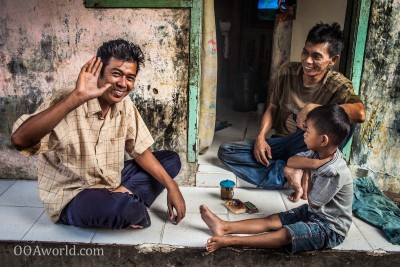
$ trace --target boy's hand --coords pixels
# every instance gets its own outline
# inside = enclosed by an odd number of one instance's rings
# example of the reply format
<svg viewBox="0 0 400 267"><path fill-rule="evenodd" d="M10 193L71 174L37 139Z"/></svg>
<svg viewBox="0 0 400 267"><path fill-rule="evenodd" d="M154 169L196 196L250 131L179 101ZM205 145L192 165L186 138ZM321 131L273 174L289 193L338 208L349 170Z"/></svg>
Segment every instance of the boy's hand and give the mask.
<svg viewBox="0 0 400 267"><path fill-rule="evenodd" d="M297 114L297 120L296 118L297 127L305 131L304 127L307 116L308 113L315 108L321 105L317 104L310 103L303 107Z"/></svg>

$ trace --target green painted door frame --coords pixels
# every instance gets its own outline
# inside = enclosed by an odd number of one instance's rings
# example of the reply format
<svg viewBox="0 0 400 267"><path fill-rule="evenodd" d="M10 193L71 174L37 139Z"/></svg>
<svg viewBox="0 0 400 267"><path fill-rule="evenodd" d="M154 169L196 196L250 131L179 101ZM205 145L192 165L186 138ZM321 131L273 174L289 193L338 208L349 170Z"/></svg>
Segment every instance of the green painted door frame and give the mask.
<svg viewBox="0 0 400 267"><path fill-rule="evenodd" d="M347 69L346 74L353 84L354 88L356 94L360 95L360 87L361 81L364 62L364 56L368 29L371 5L371 0L356 0L352 9L347 11L354 15L350 22L352 25L350 33L351 39L349 43L349 51L347 57L348 65ZM343 152L344 157L349 161L351 152L352 138L351 138L346 146L344 147Z"/></svg>
<svg viewBox="0 0 400 267"><path fill-rule="evenodd" d="M89 8L186 8L190 9L190 19L189 72L189 85L188 122L188 133L187 156L188 162L196 162L198 155L198 129L199 107L199 98L201 75L201 58L202 26L202 18L203 0L85 0L85 6Z"/></svg>

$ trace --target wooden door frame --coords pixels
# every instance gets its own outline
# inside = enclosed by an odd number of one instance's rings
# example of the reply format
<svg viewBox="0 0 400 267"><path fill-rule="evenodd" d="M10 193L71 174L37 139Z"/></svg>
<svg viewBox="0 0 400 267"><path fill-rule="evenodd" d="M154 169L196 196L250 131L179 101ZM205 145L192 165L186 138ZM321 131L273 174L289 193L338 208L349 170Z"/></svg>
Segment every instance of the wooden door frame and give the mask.
<svg viewBox="0 0 400 267"><path fill-rule="evenodd" d="M364 56L367 37L371 7L371 0L356 0L354 1L348 0L346 14L344 31L345 39L345 48L342 54L343 61L340 65L340 71L343 73L352 81L355 93L360 95L360 87L364 63ZM350 159L352 142L353 138L351 138L343 150L343 154L347 161Z"/></svg>

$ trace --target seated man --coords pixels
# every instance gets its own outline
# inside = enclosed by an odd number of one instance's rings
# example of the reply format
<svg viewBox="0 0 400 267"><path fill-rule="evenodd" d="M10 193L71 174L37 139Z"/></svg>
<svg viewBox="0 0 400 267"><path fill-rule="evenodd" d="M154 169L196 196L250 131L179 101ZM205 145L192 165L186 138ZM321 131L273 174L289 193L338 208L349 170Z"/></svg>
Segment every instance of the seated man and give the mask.
<svg viewBox="0 0 400 267"><path fill-rule="evenodd" d="M306 150L306 146L303 139L304 128L303 124L308 112L321 105L334 104L339 104L349 116L351 124L363 122L365 118L365 110L363 104L354 91L351 81L339 73L329 69L338 62L343 45L343 34L337 22L330 25L321 23L313 27L308 34L301 56L301 62L292 62L285 64L279 69L277 83L271 95L270 103L263 116L260 129L255 142L241 142L227 143L220 146L218 156L225 165L240 178L255 185L269 189L277 189L282 188L286 181L283 171L285 164L289 157ZM267 134L273 127L279 137L273 138L266 138ZM306 199L306 193L301 196Z"/></svg>
<svg viewBox="0 0 400 267"><path fill-rule="evenodd" d="M250 219L241 221L226 221L222 220L214 214L204 205L200 206L201 217L213 233L213 237L209 238L206 245L206 249L211 252L223 247L234 246L261 248L284 248L291 254L301 251L314 250L335 247L343 242L348 232L352 222L353 179L350 171L338 148L349 133L350 127L348 116L339 105L324 105L316 108L309 112L305 124L304 140L309 151L303 152L288 159L288 166L284 170L291 168L299 172L292 172L294 181L298 181L294 188L299 189L302 176L308 177L308 203L293 209L263 218ZM229 236L234 233L239 234L251 234L251 236Z"/></svg>
<svg viewBox="0 0 400 267"><path fill-rule="evenodd" d="M14 124L11 140L13 145L24 154L29 155L39 154L38 179L40 197L43 201L46 212L52 221L80 227L98 227L115 229L128 228L142 228L150 226L150 219L146 207L150 206L163 189L168 189L167 202L170 218L178 224L185 215L185 203L178 186L172 179L179 173L181 165L178 154L171 151L160 151L152 153L149 148L154 142L145 124L128 95L132 91L140 66L144 61L144 56L139 46L121 39L106 42L98 49L97 56L88 61L81 69L74 89L57 92L42 104L34 114L21 116ZM134 159L124 162L124 150Z"/></svg>

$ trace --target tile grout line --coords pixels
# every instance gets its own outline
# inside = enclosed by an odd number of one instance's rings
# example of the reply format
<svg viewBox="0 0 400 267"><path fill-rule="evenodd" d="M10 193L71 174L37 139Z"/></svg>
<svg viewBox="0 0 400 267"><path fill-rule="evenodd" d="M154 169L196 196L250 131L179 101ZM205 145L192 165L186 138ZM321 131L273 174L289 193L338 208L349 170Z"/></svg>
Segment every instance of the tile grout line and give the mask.
<svg viewBox="0 0 400 267"><path fill-rule="evenodd" d="M374 251L375 249L369 241L368 239L358 227L352 218L352 223L356 226L360 233L364 238L368 244L371 248L371 251ZM352 212L352 216L353 218L355 217ZM380 249L382 249L381 247Z"/></svg>
<svg viewBox="0 0 400 267"><path fill-rule="evenodd" d="M289 209L286 203L283 199L284 196L283 195L281 190L280 189L279 193L281 197L281 201L282 201L286 209L286 211L289 210Z"/></svg>
<svg viewBox="0 0 400 267"><path fill-rule="evenodd" d="M93 235L92 236L89 242L89 243L94 244L93 241L94 238L96 233L97 233L98 229L94 229Z"/></svg>
<svg viewBox="0 0 400 267"><path fill-rule="evenodd" d="M168 209L164 214L164 221L163 226L161 231L159 243L162 244L163 244L163 238L166 225L168 218Z"/></svg>
<svg viewBox="0 0 400 267"><path fill-rule="evenodd" d="M20 240L21 242L27 234L33 227L43 215L45 213L44 209L40 215L36 220L26 232L22 237Z"/></svg>
<svg viewBox="0 0 400 267"><path fill-rule="evenodd" d="M1 196L6 192L10 189L8 188L10 188L18 181L14 180L13 181L10 186L7 187L0 195Z"/></svg>

